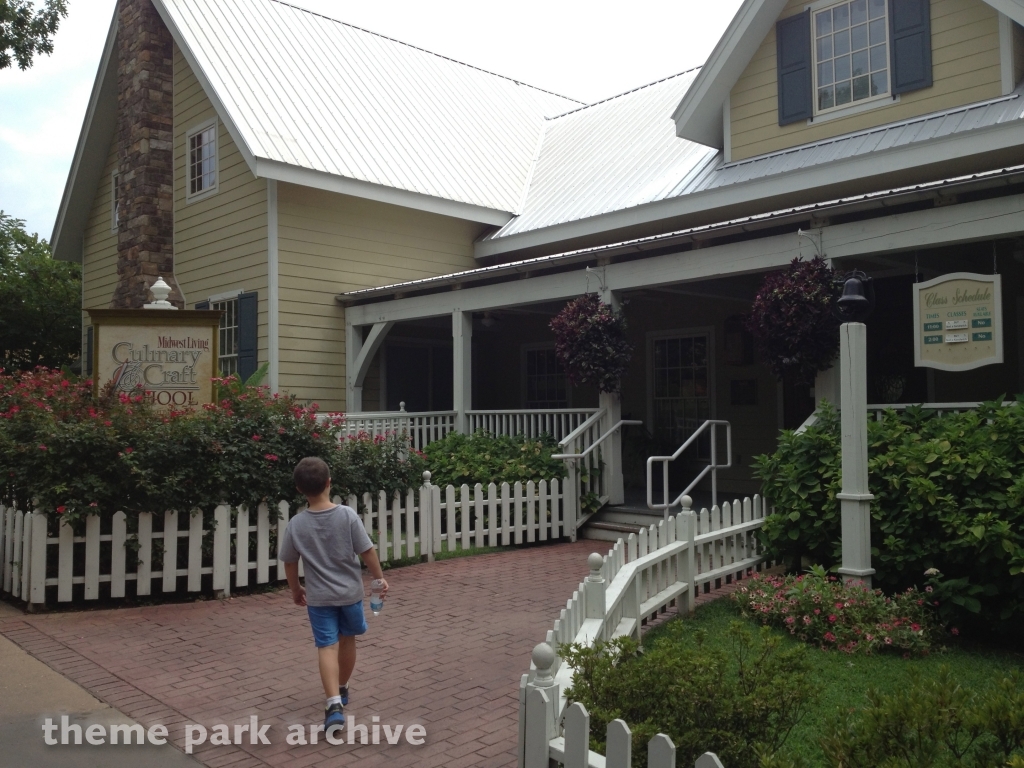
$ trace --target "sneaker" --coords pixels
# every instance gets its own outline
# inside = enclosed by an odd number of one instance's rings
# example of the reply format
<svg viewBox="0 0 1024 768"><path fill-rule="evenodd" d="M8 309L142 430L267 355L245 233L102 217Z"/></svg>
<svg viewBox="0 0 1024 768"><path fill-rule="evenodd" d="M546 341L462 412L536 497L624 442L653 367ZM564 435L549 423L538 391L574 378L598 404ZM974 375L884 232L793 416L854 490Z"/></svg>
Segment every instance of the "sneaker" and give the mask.
<svg viewBox="0 0 1024 768"><path fill-rule="evenodd" d="M347 706L349 702L349 693L348 686L344 685L339 687L339 694L341 698L342 704Z"/></svg>
<svg viewBox="0 0 1024 768"><path fill-rule="evenodd" d="M324 726L326 731L335 726L343 726L346 722L343 710L343 705L339 704L334 704L325 710L325 717Z"/></svg>

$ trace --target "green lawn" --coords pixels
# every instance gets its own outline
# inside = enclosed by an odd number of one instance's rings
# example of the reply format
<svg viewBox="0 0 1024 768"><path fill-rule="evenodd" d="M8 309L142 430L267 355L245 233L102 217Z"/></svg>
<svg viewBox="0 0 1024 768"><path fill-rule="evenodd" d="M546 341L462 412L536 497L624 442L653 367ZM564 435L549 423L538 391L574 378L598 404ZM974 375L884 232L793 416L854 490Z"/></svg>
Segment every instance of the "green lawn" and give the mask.
<svg viewBox="0 0 1024 768"><path fill-rule="evenodd" d="M914 673L926 677L936 674L942 665L948 665L963 687L984 686L1015 669L1024 670L1024 653L977 647L953 648L921 658L905 659L898 655L852 656L837 652L808 648L812 679L819 694L818 702L792 733L784 751L804 756L813 765L823 765L818 739L851 709L866 704L865 693L873 687L883 692L891 692L904 685ZM694 630L703 629L707 634L706 645L726 644L726 632L733 621L743 620L732 601L726 597L698 608L693 617L675 618ZM662 642L675 642L685 646L693 643L691 632L665 632L665 624L644 635L644 645L650 649ZM786 644L802 644L787 633L779 631Z"/></svg>

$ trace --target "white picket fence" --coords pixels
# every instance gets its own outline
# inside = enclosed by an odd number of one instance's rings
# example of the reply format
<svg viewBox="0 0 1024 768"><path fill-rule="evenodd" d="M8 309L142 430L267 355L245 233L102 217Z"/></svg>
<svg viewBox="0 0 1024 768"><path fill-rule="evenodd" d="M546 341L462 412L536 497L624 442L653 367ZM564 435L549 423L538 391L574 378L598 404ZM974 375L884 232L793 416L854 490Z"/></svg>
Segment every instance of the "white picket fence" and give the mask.
<svg viewBox="0 0 1024 768"><path fill-rule="evenodd" d="M38 608L46 603L47 587L56 587L57 603L100 599L100 584L110 583L109 597L125 598L128 582L135 581L135 596L200 591L211 588L220 595L229 595L232 589L285 580L284 563L278 559L277 546L294 510L284 501L277 504L278 519L273 522L269 506L261 503L254 513L245 507L217 506L211 518L174 512L138 514L138 531L129 534L127 516L121 511L112 516L105 531L100 516L87 517L82 537L62 520L56 536L48 535L48 513L40 510L28 512L0 505L0 552L3 556L1 590ZM423 556L432 561L438 552L459 548L516 545L576 535L572 508L567 506L558 480L522 483L441 489L429 483L429 473L424 473L425 485L403 495L365 494L360 505L354 496L344 502L358 511L368 534L373 537L381 562ZM137 558L129 558L129 547L137 548Z"/></svg>
<svg viewBox="0 0 1024 768"><path fill-rule="evenodd" d="M545 638L533 651L531 671L522 676L520 687L519 754L521 768L547 768L551 760L574 766L626 767L631 763L618 752L606 758L586 749L586 740L562 724L566 706L565 690L571 683L572 671L557 655L558 646L567 642L588 645L628 635L640 641L643 621L657 616L675 602L680 613L693 611L695 596L731 578L739 579L752 569L760 569L767 559L755 532L762 527L767 511L759 496L695 512L690 509L691 499L683 496L680 513L618 541L606 555L591 554L588 559L589 574L569 600ZM650 768L667 768L676 764L672 742L666 737L653 739L649 759ZM706 754L700 767L715 765Z"/></svg>

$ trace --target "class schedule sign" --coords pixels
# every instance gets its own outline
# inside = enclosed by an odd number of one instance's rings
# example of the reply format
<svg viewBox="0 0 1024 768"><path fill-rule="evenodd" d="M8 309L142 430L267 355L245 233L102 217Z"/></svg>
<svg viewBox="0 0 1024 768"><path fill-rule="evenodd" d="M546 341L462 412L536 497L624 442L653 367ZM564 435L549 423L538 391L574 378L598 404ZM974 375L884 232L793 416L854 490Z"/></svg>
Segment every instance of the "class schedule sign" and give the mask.
<svg viewBox="0 0 1024 768"><path fill-rule="evenodd" d="M93 377L95 394L110 385L116 393L144 393L146 398L159 407L182 409L213 402L214 394L212 378L217 374L220 311L126 310L94 309L88 311L93 324Z"/></svg>
<svg viewBox="0 0 1024 768"><path fill-rule="evenodd" d="M915 353L915 366L950 371L963 371L1003 362L1001 276L969 273L952 273L914 285Z"/></svg>

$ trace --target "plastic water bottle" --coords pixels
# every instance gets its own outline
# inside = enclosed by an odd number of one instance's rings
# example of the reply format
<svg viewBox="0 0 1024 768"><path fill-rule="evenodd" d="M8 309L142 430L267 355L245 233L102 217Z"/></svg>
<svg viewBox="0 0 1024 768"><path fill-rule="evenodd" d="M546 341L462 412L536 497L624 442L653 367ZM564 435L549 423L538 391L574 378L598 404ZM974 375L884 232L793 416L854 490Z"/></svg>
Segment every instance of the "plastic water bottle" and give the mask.
<svg viewBox="0 0 1024 768"><path fill-rule="evenodd" d="M371 590L370 607L375 617L379 615L383 607L383 600L381 595L383 584L381 580L376 579L371 582Z"/></svg>

